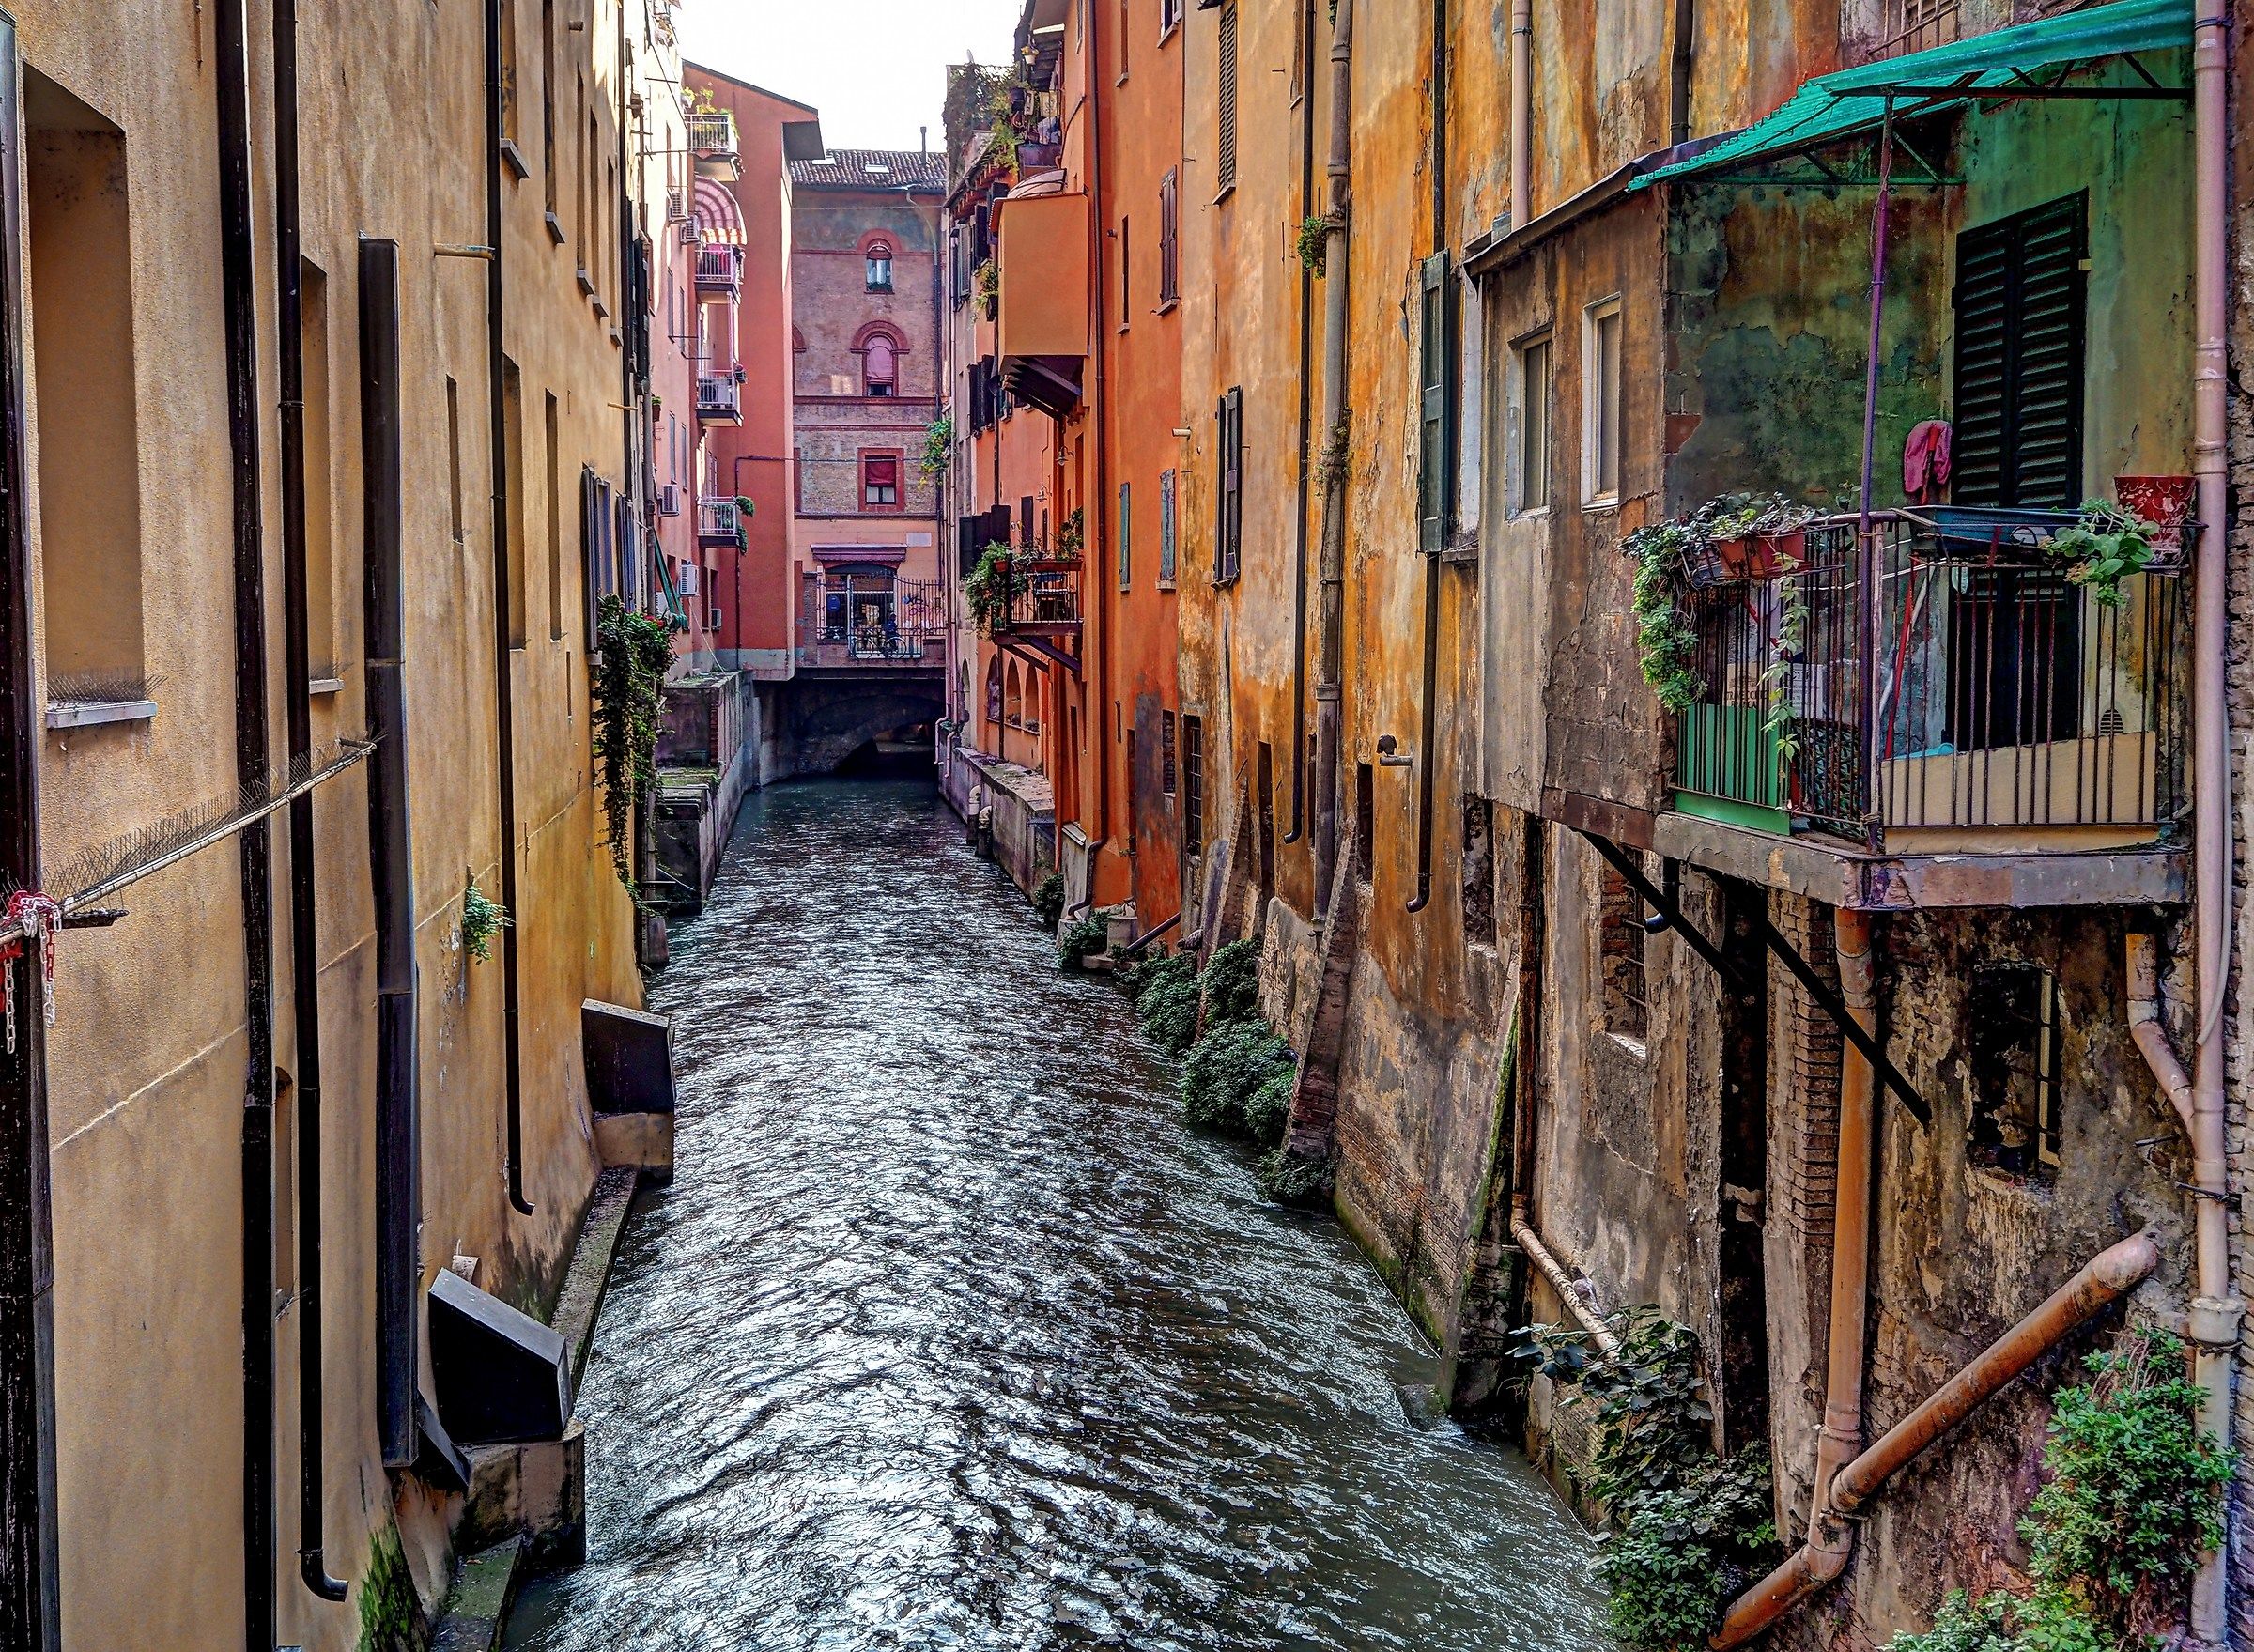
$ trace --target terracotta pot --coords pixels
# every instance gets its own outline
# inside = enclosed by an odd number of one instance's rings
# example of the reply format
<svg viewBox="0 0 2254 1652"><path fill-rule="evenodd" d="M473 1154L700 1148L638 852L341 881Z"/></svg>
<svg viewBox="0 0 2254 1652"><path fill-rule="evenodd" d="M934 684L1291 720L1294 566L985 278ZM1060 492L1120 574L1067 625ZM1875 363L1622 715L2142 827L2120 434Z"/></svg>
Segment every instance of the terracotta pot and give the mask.
<svg viewBox="0 0 2254 1652"><path fill-rule="evenodd" d="M2196 479L2188 475L2118 475L2115 479L2117 500L2123 509L2157 525L2162 531L2153 541L2155 550L2181 548L2183 525L2188 520L2196 499Z"/></svg>
<svg viewBox="0 0 2254 1652"><path fill-rule="evenodd" d="M1795 531L1787 533L1753 535L1714 542L1714 548L1729 579L1759 581L1799 571L1805 561L1806 532Z"/></svg>

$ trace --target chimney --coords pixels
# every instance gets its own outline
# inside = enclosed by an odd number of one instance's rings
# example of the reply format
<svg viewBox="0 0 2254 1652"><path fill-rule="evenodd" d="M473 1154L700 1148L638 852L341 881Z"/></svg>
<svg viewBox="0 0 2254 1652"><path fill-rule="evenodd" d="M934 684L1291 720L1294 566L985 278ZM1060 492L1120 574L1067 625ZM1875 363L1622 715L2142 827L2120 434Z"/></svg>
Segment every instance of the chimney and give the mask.
<svg viewBox="0 0 2254 1652"><path fill-rule="evenodd" d="M928 154L928 126L919 126L919 152Z"/></svg>

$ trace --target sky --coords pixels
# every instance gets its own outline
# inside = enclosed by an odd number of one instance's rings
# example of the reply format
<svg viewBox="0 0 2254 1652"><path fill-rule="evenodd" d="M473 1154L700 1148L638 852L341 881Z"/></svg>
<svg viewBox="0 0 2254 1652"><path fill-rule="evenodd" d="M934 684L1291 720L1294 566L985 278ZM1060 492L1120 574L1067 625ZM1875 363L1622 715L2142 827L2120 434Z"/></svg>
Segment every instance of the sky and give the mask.
<svg viewBox="0 0 2254 1652"><path fill-rule="evenodd" d="M693 61L819 108L824 138L831 147L916 149L920 127L929 127L931 148L942 149L941 120L945 65L973 55L983 63L1005 62L1023 0L685 0L677 20L685 52Z"/></svg>

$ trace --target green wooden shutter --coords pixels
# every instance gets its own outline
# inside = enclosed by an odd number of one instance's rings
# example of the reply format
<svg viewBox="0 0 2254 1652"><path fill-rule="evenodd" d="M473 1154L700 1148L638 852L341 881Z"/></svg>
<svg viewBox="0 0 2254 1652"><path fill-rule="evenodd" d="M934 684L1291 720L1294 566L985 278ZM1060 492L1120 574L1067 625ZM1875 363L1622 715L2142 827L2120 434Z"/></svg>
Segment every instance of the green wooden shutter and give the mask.
<svg viewBox="0 0 2254 1652"><path fill-rule="evenodd" d="M1420 550L1436 555L1445 548L1452 515L1456 436L1454 405L1456 284L1451 275L1449 254L1443 252L1428 258L1423 263L1420 344L1421 422L1419 484Z"/></svg>
<svg viewBox="0 0 2254 1652"><path fill-rule="evenodd" d="M1956 243L1953 498L1958 503L2016 507L2071 508L2081 497L2088 230L2086 192L1961 233Z"/></svg>

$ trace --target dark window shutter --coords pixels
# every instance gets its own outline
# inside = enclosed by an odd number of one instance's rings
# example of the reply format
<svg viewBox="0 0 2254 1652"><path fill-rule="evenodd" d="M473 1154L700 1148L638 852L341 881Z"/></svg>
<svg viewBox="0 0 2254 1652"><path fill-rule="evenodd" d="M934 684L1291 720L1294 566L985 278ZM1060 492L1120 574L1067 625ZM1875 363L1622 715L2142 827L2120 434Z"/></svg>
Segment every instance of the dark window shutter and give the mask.
<svg viewBox="0 0 2254 1652"><path fill-rule="evenodd" d="M1953 498L1958 503L2012 507L2070 508L2080 499L2086 320L2087 192L1959 234L1955 303Z"/></svg>
<svg viewBox="0 0 2254 1652"><path fill-rule="evenodd" d="M1237 163L1238 9L1236 0L1227 0L1219 19L1218 131L1217 187L1224 193L1235 185Z"/></svg>
<svg viewBox="0 0 2254 1652"><path fill-rule="evenodd" d="M1215 507L1215 579L1221 581L1232 580L1238 576L1241 563L1242 521L1243 389L1231 388L1217 402L1216 413L1219 479Z"/></svg>
<svg viewBox="0 0 2254 1652"><path fill-rule="evenodd" d="M1451 278L1449 255L1445 252L1429 256L1423 264L1420 346L1421 429L1419 476L1420 549L1436 555L1445 548L1451 512L1455 441L1453 426L1454 306L1455 284Z"/></svg>

